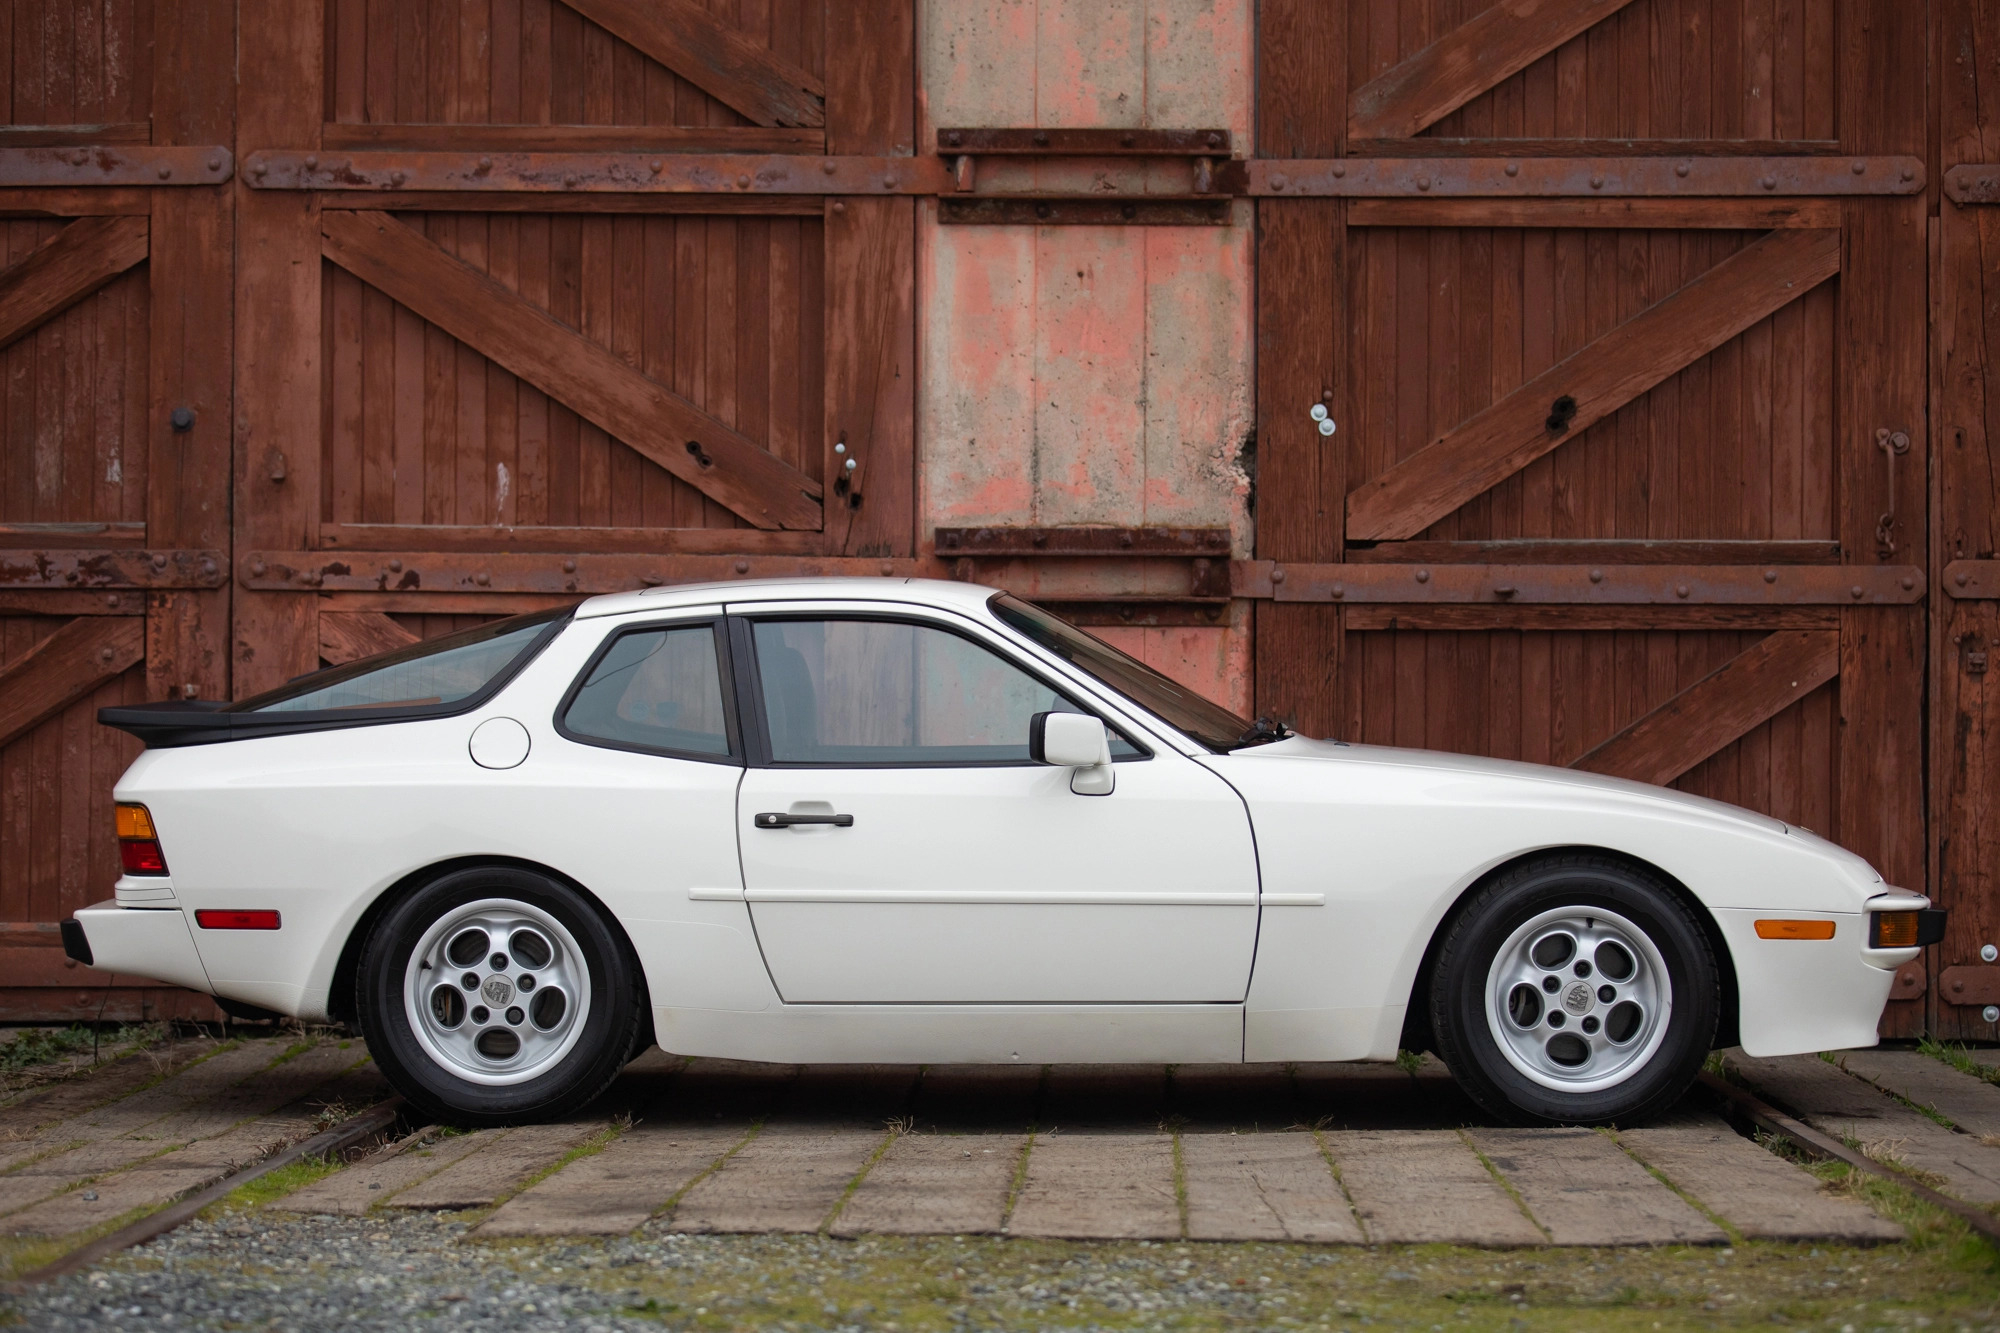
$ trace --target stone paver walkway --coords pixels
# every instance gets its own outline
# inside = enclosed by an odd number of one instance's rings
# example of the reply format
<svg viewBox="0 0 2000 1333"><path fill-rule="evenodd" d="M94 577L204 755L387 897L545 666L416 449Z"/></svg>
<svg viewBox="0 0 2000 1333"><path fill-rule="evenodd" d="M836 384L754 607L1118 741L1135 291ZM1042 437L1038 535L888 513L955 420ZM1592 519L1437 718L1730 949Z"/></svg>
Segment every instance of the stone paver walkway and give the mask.
<svg viewBox="0 0 2000 1333"><path fill-rule="evenodd" d="M1438 1242L1497 1247L1721 1244L1740 1239L1894 1242L1901 1229L1724 1124L1697 1096L1661 1123L1618 1131L1504 1128L1489 1123L1432 1060L1413 1070L1338 1065L1048 1068L775 1066L677 1058L654 1052L634 1063L600 1105L567 1122L463 1133L427 1126L271 1205L297 1214L357 1217L388 1210L468 1213L479 1238L689 1233L984 1234L1073 1239L1275 1240L1325 1244ZM0 1236L81 1238L182 1195L317 1129L330 1102L355 1110L387 1093L358 1042L255 1039L226 1045L186 1041L0 1104ZM1725 1068L1774 1103L1971 1202L2000 1202L2000 1089L1912 1050L1764 1060L1729 1052Z"/></svg>

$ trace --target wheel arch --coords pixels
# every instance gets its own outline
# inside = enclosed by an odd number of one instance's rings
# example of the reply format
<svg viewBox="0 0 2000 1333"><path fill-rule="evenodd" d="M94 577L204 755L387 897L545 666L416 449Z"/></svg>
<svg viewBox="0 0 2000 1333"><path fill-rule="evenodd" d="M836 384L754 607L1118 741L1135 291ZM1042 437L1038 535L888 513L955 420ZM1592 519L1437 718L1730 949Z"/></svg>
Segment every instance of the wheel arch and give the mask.
<svg viewBox="0 0 2000 1333"><path fill-rule="evenodd" d="M328 1013L333 1019L353 1027L357 1017L356 988L360 958L367 939L384 913L415 891L444 875L477 868L505 868L531 871L556 879L586 899L599 912L626 953L628 963L644 994L640 1026L640 1050L653 1043L654 1035L649 983L625 926L594 892L572 876L547 864L523 858L498 855L468 855L436 862L409 872L379 893L362 912L344 941L333 974L327 1000Z"/></svg>
<svg viewBox="0 0 2000 1333"><path fill-rule="evenodd" d="M1734 959L1712 913L1681 879L1652 861L1615 848L1586 844L1534 848L1496 864L1465 885L1438 921L1428 941L1407 999L1400 1045L1405 1050L1421 1052L1435 1050L1435 1039L1430 1027L1428 996L1441 944L1469 902L1487 883L1519 866L1552 856L1584 854L1615 859L1658 878L1688 906L1703 930L1716 961L1722 994L1715 1039L1717 1049L1738 1043L1740 1009L1739 990Z"/></svg>

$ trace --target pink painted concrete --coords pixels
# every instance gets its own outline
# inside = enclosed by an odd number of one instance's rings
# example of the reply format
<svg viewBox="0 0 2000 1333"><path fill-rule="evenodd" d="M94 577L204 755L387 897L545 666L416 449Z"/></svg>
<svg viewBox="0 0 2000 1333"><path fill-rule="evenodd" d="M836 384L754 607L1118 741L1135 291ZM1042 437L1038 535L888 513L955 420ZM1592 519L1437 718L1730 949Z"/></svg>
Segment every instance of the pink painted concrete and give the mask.
<svg viewBox="0 0 2000 1333"><path fill-rule="evenodd" d="M920 484L924 526L984 524L1226 525L1239 554L1250 554L1252 539L1240 452L1252 426L1252 210L1240 202L1228 228L939 227L928 209L920 234ZM920 145L930 146L938 125L1160 127L1228 126L1245 152L1250 131L1252 0L925 0L920 12ZM1249 705L1247 614L1212 629L1145 631L1148 659L1220 699ZM1113 193L1186 193L1187 164L1082 161L1051 165L988 162L979 169L979 194L1059 185ZM1009 585L1088 583L1089 572L1010 571ZM1167 571L1135 570L1143 583L1172 582Z"/></svg>

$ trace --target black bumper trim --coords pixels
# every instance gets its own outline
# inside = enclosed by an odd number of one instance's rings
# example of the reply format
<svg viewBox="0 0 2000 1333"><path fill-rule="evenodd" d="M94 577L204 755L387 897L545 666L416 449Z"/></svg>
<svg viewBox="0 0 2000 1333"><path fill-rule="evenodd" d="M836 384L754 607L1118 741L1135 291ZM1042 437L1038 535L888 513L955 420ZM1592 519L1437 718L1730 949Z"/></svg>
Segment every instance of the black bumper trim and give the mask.
<svg viewBox="0 0 2000 1333"><path fill-rule="evenodd" d="M92 951L84 930L80 922L73 917L60 922L60 932L66 957L86 966L92 966L94 962Z"/></svg>

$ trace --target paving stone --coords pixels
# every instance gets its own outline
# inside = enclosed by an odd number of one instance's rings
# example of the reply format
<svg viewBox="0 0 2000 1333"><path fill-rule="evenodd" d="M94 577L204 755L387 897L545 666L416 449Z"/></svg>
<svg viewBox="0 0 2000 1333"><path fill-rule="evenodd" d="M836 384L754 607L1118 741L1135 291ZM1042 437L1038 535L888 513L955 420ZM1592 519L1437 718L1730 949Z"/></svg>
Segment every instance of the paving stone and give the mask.
<svg viewBox="0 0 2000 1333"><path fill-rule="evenodd" d="M137 1133L169 1116L222 1094L231 1086L259 1072L282 1054L287 1044L275 1039L250 1041L197 1062L156 1085L70 1117L40 1132L36 1140L44 1144L67 1141L92 1141Z"/></svg>
<svg viewBox="0 0 2000 1333"><path fill-rule="evenodd" d="M360 1043L327 1043L303 1052L272 1067L261 1069L221 1090L197 1099L130 1136L190 1141L218 1134L244 1121L302 1100L367 1060L367 1051Z"/></svg>
<svg viewBox="0 0 2000 1333"><path fill-rule="evenodd" d="M1025 1136L1013 1134L951 1134L907 1133L898 1135L843 1207L830 1230L836 1237L866 1234L986 1234L1000 1231Z"/></svg>
<svg viewBox="0 0 2000 1333"><path fill-rule="evenodd" d="M1168 1134L1055 1133L1037 1134L1029 1152L1026 1177L1005 1230L1012 1235L1080 1239L1171 1239L1181 1235L1181 1223L1174 1178L1173 1139Z"/></svg>
<svg viewBox="0 0 2000 1333"><path fill-rule="evenodd" d="M942 1065L925 1068L913 1103L913 1116L920 1124L950 1127L1001 1126L1025 1130L1035 1119L1045 1071L1039 1066Z"/></svg>
<svg viewBox="0 0 2000 1333"><path fill-rule="evenodd" d="M491 1205L526 1178L554 1163L573 1147L605 1128L608 1122L600 1118L516 1127L495 1135L474 1152L390 1199L388 1207L433 1210L457 1210Z"/></svg>
<svg viewBox="0 0 2000 1333"><path fill-rule="evenodd" d="M612 1141L601 1152L583 1157L509 1200L476 1230L482 1236L618 1235L634 1231L672 1198L744 1139L748 1126L669 1126L641 1124Z"/></svg>
<svg viewBox="0 0 2000 1333"><path fill-rule="evenodd" d="M690 1188L673 1210L670 1230L678 1232L810 1232L818 1230L839 1203L848 1185L885 1141L883 1132L779 1126L761 1131L714 1172Z"/></svg>
<svg viewBox="0 0 2000 1333"><path fill-rule="evenodd" d="M1490 1246L1542 1245L1547 1238L1521 1211L1456 1130L1354 1130L1325 1132L1322 1136L1371 1243L1444 1243Z"/></svg>
<svg viewBox="0 0 2000 1333"><path fill-rule="evenodd" d="M1169 1093L1172 1111L1194 1125L1265 1131L1282 1130L1301 1123L1301 1109L1290 1069L1283 1065L1261 1064L1253 1065L1184 1065L1173 1068Z"/></svg>
<svg viewBox="0 0 2000 1333"><path fill-rule="evenodd" d="M1766 1098L1827 1135L1857 1142L1869 1156L1932 1175L1946 1193L1979 1204L2000 1202L2000 1153L1893 1100L1870 1084L1812 1055L1758 1059L1736 1050L1725 1054L1726 1066Z"/></svg>
<svg viewBox="0 0 2000 1333"><path fill-rule="evenodd" d="M1256 1134L1182 1134L1179 1140L1187 1213L1187 1236L1197 1240L1282 1240L1316 1242L1360 1243L1364 1237L1314 1134L1303 1132Z"/></svg>
<svg viewBox="0 0 2000 1333"><path fill-rule="evenodd" d="M1838 1061L1847 1071L1920 1106L1928 1107L1952 1121L1962 1132L1977 1137L2000 1136L2000 1087L1961 1071L1937 1059L1913 1050L1869 1050L1839 1052Z"/></svg>
<svg viewBox="0 0 2000 1333"><path fill-rule="evenodd" d="M180 1070L199 1057L213 1050L217 1042L205 1037L175 1041L127 1055L28 1094L0 1108L0 1145L13 1145L35 1137L37 1131L135 1092L148 1084ZM0 1169L6 1165L6 1158L0 1155Z"/></svg>
<svg viewBox="0 0 2000 1333"><path fill-rule="evenodd" d="M1903 1228L1878 1216L1857 1200L1828 1192L1814 1176L1740 1135L1718 1118L1699 1112L1676 1118L1674 1123L1618 1132L1619 1143L1749 1238L1781 1240L1833 1240L1863 1243L1903 1239Z"/></svg>
<svg viewBox="0 0 2000 1333"><path fill-rule="evenodd" d="M1102 1065L1053 1065L1048 1068L1037 1119L1043 1127L1062 1129L1084 1126L1157 1126L1168 1112L1167 1074L1164 1066Z"/></svg>
<svg viewBox="0 0 2000 1333"><path fill-rule="evenodd" d="M1726 1234L1628 1156L1609 1138L1591 1129L1479 1129L1470 1130L1472 1140L1519 1195L1533 1217L1547 1229L1554 1244L1584 1246L1691 1243L1728 1243Z"/></svg>
<svg viewBox="0 0 2000 1333"><path fill-rule="evenodd" d="M484 1147L505 1130L484 1130L438 1138L434 1129L425 1129L387 1146L368 1157L276 1202L273 1207L291 1212L357 1217Z"/></svg>

